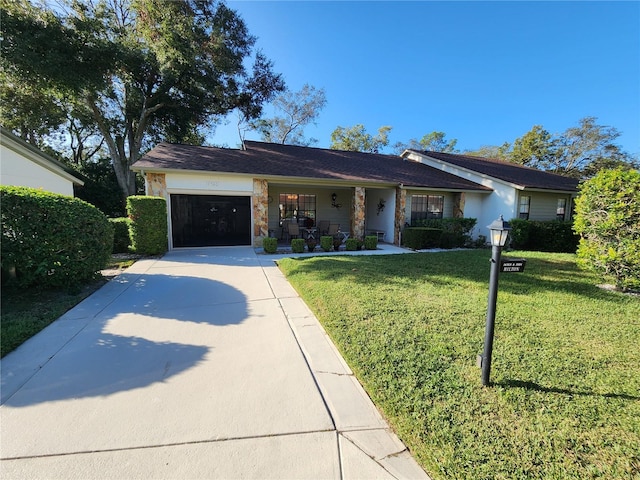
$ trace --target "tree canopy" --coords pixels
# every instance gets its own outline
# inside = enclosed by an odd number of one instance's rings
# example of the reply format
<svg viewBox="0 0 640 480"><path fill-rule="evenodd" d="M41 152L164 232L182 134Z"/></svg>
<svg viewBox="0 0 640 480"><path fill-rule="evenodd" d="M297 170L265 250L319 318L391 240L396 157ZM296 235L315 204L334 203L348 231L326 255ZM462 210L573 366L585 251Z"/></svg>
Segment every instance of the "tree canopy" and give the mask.
<svg viewBox="0 0 640 480"><path fill-rule="evenodd" d="M273 72L271 62L260 52L254 52L255 38L250 35L243 20L223 3L215 0L185 0L178 2L155 0L62 0L63 7L54 11L35 7L26 2L3 3L1 7L3 90L19 92L24 106L14 104L21 122L16 121L9 127L24 138L37 137L56 123L63 124L71 118L97 133L104 142L124 195L135 194L135 176L129 168L150 144L159 140L179 142L203 142L202 129L212 126L216 119L237 108L248 119L259 118L263 104L285 88L281 76ZM53 99L50 113L30 115L27 102L29 93L26 84L43 98ZM250 72L245 67L246 59L254 59Z"/></svg>
<svg viewBox="0 0 640 480"><path fill-rule="evenodd" d="M597 117L587 117L580 119L577 126L569 128L560 134L552 135L540 125L536 125L528 132L515 140L512 145L506 144L500 148L506 159L512 162L568 176L579 178L589 178L603 168L628 167L638 166L637 160L614 143L621 134L616 128L597 124Z"/></svg>
<svg viewBox="0 0 640 480"><path fill-rule="evenodd" d="M403 143L399 142L394 145L394 150L398 153L402 153L405 149L409 149L450 153L456 153L457 151L455 147L457 143L457 139L445 140L446 132L435 131L424 135L420 140L412 139L407 143Z"/></svg>
<svg viewBox="0 0 640 480"><path fill-rule="evenodd" d="M369 153L379 153L382 148L389 144L388 134L392 128L391 126L383 126L378 129L378 134L373 136L367 132L363 124L358 124L352 127L343 127L339 126L331 133L331 149L353 151L357 151Z"/></svg>
<svg viewBox="0 0 640 480"><path fill-rule="evenodd" d="M261 118L251 123L252 128L260 132L262 140L266 142L295 145L308 146L319 141L313 138L308 139L304 136L303 127L315 121L327 102L324 89L318 89L306 83L301 90L294 92L287 90L276 96L272 104L278 114L271 118Z"/></svg>

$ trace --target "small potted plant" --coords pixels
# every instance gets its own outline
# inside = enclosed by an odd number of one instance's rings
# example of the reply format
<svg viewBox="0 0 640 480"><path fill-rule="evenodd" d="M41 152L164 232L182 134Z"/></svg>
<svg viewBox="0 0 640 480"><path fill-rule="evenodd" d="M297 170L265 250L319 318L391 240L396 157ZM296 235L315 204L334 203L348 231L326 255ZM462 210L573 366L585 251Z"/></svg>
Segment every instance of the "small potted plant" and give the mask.
<svg viewBox="0 0 640 480"><path fill-rule="evenodd" d="M310 238L308 239L307 240L307 246L308 252L313 252L315 249L317 244L315 240L316 239Z"/></svg>
<svg viewBox="0 0 640 480"><path fill-rule="evenodd" d="M333 240L333 246L335 251L339 251L342 241L340 238L334 237Z"/></svg>

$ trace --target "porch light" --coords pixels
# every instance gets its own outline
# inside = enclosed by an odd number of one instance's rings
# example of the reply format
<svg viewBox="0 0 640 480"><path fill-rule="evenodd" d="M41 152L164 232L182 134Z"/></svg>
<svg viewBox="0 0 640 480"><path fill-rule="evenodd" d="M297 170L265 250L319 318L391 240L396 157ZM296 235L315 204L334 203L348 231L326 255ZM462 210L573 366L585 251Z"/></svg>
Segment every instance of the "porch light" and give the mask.
<svg viewBox="0 0 640 480"><path fill-rule="evenodd" d="M502 215L488 226L490 232L490 236L492 247L491 268L490 272L489 289L484 346L483 354L479 359L479 363L482 370L482 386L490 386L490 374L495 322L496 306L501 253L502 249L506 243L511 228L508 222L505 222Z"/></svg>
<svg viewBox="0 0 640 480"><path fill-rule="evenodd" d="M336 203L337 199L337 195L334 191L331 196L332 201L331 206L335 208L340 208L342 205L340 203Z"/></svg>
<svg viewBox="0 0 640 480"><path fill-rule="evenodd" d="M499 219L494 220L487 228L491 229L490 230L490 235L491 243L492 247L504 247L509 233L511 230L510 224L504 221L502 214Z"/></svg>

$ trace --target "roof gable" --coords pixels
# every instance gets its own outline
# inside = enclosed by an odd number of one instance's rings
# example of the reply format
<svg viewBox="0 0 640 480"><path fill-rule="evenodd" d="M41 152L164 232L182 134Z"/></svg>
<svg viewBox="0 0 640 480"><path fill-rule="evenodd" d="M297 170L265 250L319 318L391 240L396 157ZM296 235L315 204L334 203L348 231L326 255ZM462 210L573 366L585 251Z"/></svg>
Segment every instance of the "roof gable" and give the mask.
<svg viewBox="0 0 640 480"><path fill-rule="evenodd" d="M472 156L429 151L410 150L421 155L484 175L526 188L553 190L576 191L579 183L578 179L568 177L500 160Z"/></svg>
<svg viewBox="0 0 640 480"><path fill-rule="evenodd" d="M321 180L331 180L364 183L399 184L410 187L479 191L490 191L490 189L470 181L422 164L406 160L399 156L314 148L252 141L245 141L246 150L161 143L134 164L133 169L138 170L151 169L220 172L273 177L303 178Z"/></svg>

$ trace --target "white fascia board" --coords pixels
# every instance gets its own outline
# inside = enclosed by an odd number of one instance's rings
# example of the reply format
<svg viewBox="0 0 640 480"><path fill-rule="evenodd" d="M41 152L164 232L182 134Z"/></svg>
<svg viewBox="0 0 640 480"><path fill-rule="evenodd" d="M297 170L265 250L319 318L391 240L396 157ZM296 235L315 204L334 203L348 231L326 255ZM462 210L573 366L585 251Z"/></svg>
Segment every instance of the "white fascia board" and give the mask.
<svg viewBox="0 0 640 480"><path fill-rule="evenodd" d="M525 187L521 185L510 182L472 170L449 163L412 150L406 150L402 153L404 157L411 161L416 161L445 172L450 173L459 177L468 179L470 178L453 172L457 170L476 176L488 182L496 182L522 191ZM491 184L481 181L479 182L475 182L491 188ZM415 155L421 159L417 160L410 156ZM404 156L405 152L409 155Z"/></svg>

